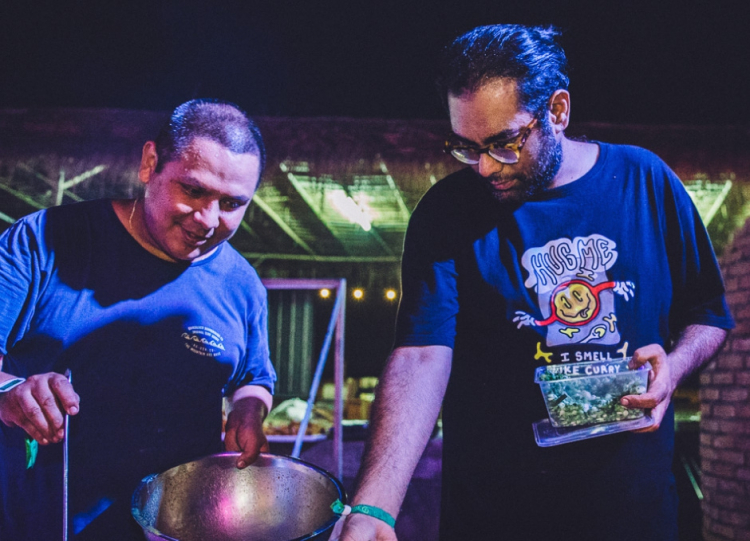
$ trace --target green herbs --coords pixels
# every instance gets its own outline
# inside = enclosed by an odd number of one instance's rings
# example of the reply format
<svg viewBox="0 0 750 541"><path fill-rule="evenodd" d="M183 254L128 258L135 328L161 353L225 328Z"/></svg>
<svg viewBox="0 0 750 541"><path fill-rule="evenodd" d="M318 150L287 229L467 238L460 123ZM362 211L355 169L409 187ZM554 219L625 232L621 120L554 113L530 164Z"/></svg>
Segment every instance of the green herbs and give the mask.
<svg viewBox="0 0 750 541"><path fill-rule="evenodd" d="M567 376L560 374L550 374L550 379L541 384L550 419L554 427L570 427L617 421L636 419L645 415L642 409L627 409L620 404L620 400L624 395L641 394L646 391L647 370L640 370L607 375L569 379L560 379Z"/></svg>

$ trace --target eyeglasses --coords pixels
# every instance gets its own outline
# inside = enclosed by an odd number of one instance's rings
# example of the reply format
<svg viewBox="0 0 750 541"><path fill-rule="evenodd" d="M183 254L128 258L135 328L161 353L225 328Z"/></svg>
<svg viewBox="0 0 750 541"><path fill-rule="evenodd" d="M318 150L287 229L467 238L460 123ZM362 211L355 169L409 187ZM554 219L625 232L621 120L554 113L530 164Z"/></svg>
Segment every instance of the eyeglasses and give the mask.
<svg viewBox="0 0 750 541"><path fill-rule="evenodd" d="M505 164L514 164L518 162L520 158L520 154L531 132L538 122L538 118L535 117L527 126L520 131L518 135L509 142L499 143L493 143L484 147L471 146L449 139L445 141L445 146L444 151L450 154L463 163L470 164L478 164L481 158L481 154L486 153L498 162Z"/></svg>

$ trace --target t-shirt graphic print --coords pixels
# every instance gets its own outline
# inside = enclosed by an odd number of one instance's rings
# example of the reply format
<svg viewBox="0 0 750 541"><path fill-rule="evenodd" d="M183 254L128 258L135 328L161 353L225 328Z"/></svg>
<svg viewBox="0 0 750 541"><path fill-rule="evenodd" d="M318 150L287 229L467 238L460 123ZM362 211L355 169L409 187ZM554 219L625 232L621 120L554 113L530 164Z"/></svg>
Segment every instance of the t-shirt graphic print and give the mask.
<svg viewBox="0 0 750 541"><path fill-rule="evenodd" d="M620 340L615 309L615 295L621 295L627 301L635 295L635 284L630 281L610 281L606 273L616 262L618 255L615 242L599 234L594 234L587 237L563 238L553 240L540 247L531 248L525 251L522 257L522 264L529 275L525 283L526 288L535 289L542 318L538 319L523 311L516 311L513 320L519 328L526 326L546 327L546 343L548 347L578 344L618 344Z"/></svg>

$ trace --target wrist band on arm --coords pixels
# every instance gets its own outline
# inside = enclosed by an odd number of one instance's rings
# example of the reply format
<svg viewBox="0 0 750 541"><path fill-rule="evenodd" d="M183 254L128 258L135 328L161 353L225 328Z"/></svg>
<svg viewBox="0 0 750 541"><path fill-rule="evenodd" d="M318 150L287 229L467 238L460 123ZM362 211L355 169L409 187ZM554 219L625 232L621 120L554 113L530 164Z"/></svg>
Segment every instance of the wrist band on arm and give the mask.
<svg viewBox="0 0 750 541"><path fill-rule="evenodd" d="M16 377L5 381L0 384L0 393L4 393L9 391L21 384L27 381L23 378Z"/></svg>
<svg viewBox="0 0 750 541"><path fill-rule="evenodd" d="M384 510L377 507L362 504L351 507L342 503L340 500L336 500L331 506L331 508L335 514L342 516L358 513L374 517L388 524L390 527L395 528L395 521L394 517Z"/></svg>

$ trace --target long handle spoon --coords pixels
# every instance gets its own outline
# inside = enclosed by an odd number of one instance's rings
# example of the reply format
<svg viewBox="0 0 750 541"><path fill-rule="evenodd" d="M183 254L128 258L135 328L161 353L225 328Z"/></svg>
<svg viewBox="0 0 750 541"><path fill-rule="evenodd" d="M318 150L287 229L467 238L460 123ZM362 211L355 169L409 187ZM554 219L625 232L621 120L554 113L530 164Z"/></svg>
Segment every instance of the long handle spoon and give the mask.
<svg viewBox="0 0 750 541"><path fill-rule="evenodd" d="M63 458L63 541L68 541L68 517L69 513L68 506L68 492L69 470L69 416L66 411L64 422ZM72 383L72 374L70 369L67 369L65 373L69 383Z"/></svg>

